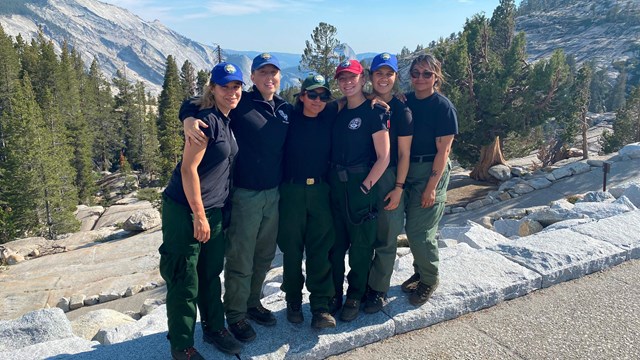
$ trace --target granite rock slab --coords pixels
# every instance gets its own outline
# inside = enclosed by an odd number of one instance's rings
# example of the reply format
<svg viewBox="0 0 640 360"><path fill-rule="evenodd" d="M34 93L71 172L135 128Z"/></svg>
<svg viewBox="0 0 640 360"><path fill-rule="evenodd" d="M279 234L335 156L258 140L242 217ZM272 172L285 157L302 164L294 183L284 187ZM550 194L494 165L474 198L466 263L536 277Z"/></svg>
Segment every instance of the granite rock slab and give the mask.
<svg viewBox="0 0 640 360"><path fill-rule="evenodd" d="M511 260L542 275L542 287L548 287L554 284L570 280L617 265L626 259L626 251L607 242L595 239L589 236L566 229L555 231L543 232L513 241L501 243L491 249Z"/></svg>
<svg viewBox="0 0 640 360"><path fill-rule="evenodd" d="M507 240L506 238L497 232L488 229L476 223L469 221L466 226L459 227L455 226L449 227L444 227L440 229L440 235L442 239L451 239L468 244L471 248L481 249L493 245L501 241Z"/></svg>
<svg viewBox="0 0 640 360"><path fill-rule="evenodd" d="M77 354L82 354L86 355L95 353L93 350L101 344L95 341L91 341L78 337L67 338L49 341L28 346L19 349L15 349L9 352L0 352L0 360L31 359L63 359L71 357L71 355L76 355L72 358L77 359ZM112 353L113 359L118 358L116 353Z"/></svg>
<svg viewBox="0 0 640 360"><path fill-rule="evenodd" d="M27 313L18 319L6 321L0 321L0 353L3 352L22 348L39 343L67 338L74 336L71 325L64 313L60 308L51 308L38 310Z"/></svg>
<svg viewBox="0 0 640 360"><path fill-rule="evenodd" d="M640 210L630 212L601 220L595 222L579 225L572 228L575 232L589 236L592 238L607 242L625 250L627 259L636 259L640 258L640 225ZM635 234L635 236L630 236L630 234Z"/></svg>
<svg viewBox="0 0 640 360"><path fill-rule="evenodd" d="M382 311L394 319L397 334L429 326L437 323L455 318L467 313L492 306L502 301L518 297L540 288L542 281L540 275L515 263L492 251L481 249L473 249L464 243L454 247L440 250L440 284L430 301L420 307L415 307L408 302L408 295L401 291L400 284L413 274L413 255L407 255L397 260L396 267L392 279L387 301Z"/></svg>

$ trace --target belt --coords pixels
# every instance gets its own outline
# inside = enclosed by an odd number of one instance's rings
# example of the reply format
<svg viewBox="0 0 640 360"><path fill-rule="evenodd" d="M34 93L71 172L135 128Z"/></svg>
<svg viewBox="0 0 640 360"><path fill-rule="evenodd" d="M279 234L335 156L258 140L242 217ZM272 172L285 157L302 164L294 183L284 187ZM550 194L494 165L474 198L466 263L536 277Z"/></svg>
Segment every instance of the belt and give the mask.
<svg viewBox="0 0 640 360"><path fill-rule="evenodd" d="M310 185L314 185L324 183L326 183L326 180L322 178L292 178L286 181L286 182L294 184Z"/></svg>
<svg viewBox="0 0 640 360"><path fill-rule="evenodd" d="M367 165L363 164L350 166L344 166L337 164L332 164L331 167L336 170L338 171L342 170L346 170L348 173L355 174L368 173L371 169L371 167Z"/></svg>
<svg viewBox="0 0 640 360"><path fill-rule="evenodd" d="M418 155L414 156L411 156L410 158L410 162L415 162L419 163L424 162L433 162L435 158L435 155Z"/></svg>

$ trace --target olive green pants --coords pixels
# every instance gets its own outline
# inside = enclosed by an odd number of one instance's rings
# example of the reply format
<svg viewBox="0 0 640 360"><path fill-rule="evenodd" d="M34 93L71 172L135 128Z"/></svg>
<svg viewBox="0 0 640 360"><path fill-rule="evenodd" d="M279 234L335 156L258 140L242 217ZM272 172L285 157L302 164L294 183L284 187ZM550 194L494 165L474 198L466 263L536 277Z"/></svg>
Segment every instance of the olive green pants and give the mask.
<svg viewBox="0 0 640 360"><path fill-rule="evenodd" d="M368 284L371 289L377 291L386 293L390 286L390 282L395 262L397 249L397 237L402 231L404 226L405 204L405 192L401 197L400 202L397 208L393 210L384 210L384 207L389 203L383 199L395 188L396 176L396 167L388 167L376 185L378 188L378 197L377 201L378 215L377 235L374 245L374 254L369 275Z"/></svg>
<svg viewBox="0 0 640 360"><path fill-rule="evenodd" d="M207 210L206 214L211 230L211 238L205 243L200 243L193 236L193 220L189 208L173 201L163 195L162 214L162 224L163 242L159 249L161 255L159 270L167 286L166 302L170 343L173 350L181 350L193 346L194 342L193 336L196 322L196 305L200 312L202 327L216 331L224 328L224 313L221 297L221 286L219 276L223 268L225 243L222 231L222 221L221 210L217 208Z"/></svg>
<svg viewBox="0 0 640 360"><path fill-rule="evenodd" d="M343 287L345 268L345 254L349 251L349 262L350 270L347 276L348 283L347 298L360 300L366 291L369 271L373 253L373 244L376 237L377 221L375 216L370 216L376 212L377 194L377 185L374 185L369 194L364 194L359 187L366 177L367 173L356 174L348 173L348 181L342 183L338 178L336 171L331 170L329 180L331 187L331 200L334 217L334 226L336 234L335 242L330 252L330 257L332 268L335 293L339 295L343 294Z"/></svg>
<svg viewBox="0 0 640 360"><path fill-rule="evenodd" d="M302 270L303 255L306 254L306 286L310 294L310 306L312 312L328 311L328 302L334 293L329 252L334 242L333 220L330 206L329 191L329 185L325 183L311 185L283 183L280 188L280 218L277 243L283 254L283 282L281 288L286 294L287 302L298 303L302 302L302 291L305 280Z"/></svg>
<svg viewBox="0 0 640 360"><path fill-rule="evenodd" d="M279 195L278 188L257 191L240 188L235 188L231 196L231 217L227 235L225 273L225 283L224 306L228 324L237 322L246 317L247 308L256 307L260 302L262 286L275 254L278 228L278 209Z"/></svg>
<svg viewBox="0 0 640 360"><path fill-rule="evenodd" d="M444 213L446 198L446 192L449 180L451 166L448 161L445 171L436 187L436 195L435 204L429 208L421 208L421 202L422 194L430 177L433 163L429 162L418 163L412 162L409 168L407 179L405 183L405 191L407 195L406 216L406 222L405 227L410 248L414 258L414 271L420 275L421 282L430 285L435 284L438 278L439 255L436 235L439 223Z"/></svg>

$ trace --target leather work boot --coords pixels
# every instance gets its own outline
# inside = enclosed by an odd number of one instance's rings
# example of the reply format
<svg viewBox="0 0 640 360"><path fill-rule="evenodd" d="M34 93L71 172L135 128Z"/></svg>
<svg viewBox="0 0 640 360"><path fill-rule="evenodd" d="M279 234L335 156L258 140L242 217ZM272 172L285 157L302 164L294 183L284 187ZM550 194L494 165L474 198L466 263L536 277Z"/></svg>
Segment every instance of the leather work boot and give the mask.
<svg viewBox="0 0 640 360"><path fill-rule="evenodd" d="M301 304L299 303L293 303L287 302L287 311L286 309L287 320L292 323L299 324L297 323L301 323L304 321L304 317L301 308Z"/></svg>
<svg viewBox="0 0 640 360"><path fill-rule="evenodd" d="M235 323L229 324L229 331L234 335L237 340L244 342L248 342L254 340L256 336L256 334L254 330L250 324L245 318Z"/></svg>
<svg viewBox="0 0 640 360"><path fill-rule="evenodd" d="M332 328L336 328L336 321L334 317L329 313L324 311L314 312L311 323L311 327L315 329Z"/></svg>
<svg viewBox="0 0 640 360"><path fill-rule="evenodd" d="M410 293L414 291L416 288L420 280L420 274L418 273L414 273L411 277L404 282L403 282L401 286L401 290L406 293Z"/></svg>
<svg viewBox="0 0 640 360"><path fill-rule="evenodd" d="M434 285L429 285L419 282L416 289L411 293L409 297L409 301L412 305L416 306L420 306L427 302L434 292L438 285L438 280Z"/></svg>
<svg viewBox="0 0 640 360"><path fill-rule="evenodd" d="M256 307L248 308L247 311L247 317L252 320L261 325L266 326L274 326L276 323L276 319L272 312L264 307L259 303Z"/></svg>
<svg viewBox="0 0 640 360"><path fill-rule="evenodd" d="M222 352L229 354L239 354L242 348L242 346L238 340L235 339L233 335L229 333L226 328L222 328L221 330L215 331L207 329L203 329L203 340L207 343L213 344L217 348Z"/></svg>
<svg viewBox="0 0 640 360"><path fill-rule="evenodd" d="M355 299L347 299L344 304L342 310L340 317L340 320L348 322L355 320L358 316L359 311L361 302Z"/></svg>

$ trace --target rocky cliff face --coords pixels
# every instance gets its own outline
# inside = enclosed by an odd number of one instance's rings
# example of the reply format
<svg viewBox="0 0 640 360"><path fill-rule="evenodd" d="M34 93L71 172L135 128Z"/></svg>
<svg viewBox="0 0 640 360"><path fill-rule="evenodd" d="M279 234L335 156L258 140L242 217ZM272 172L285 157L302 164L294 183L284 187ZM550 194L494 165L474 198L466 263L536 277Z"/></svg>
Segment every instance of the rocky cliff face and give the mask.
<svg viewBox="0 0 640 360"><path fill-rule="evenodd" d="M532 61L550 56L556 49L561 48L567 53L575 56L578 63L594 60L598 65L610 68L613 61L623 61L635 56L634 53L640 45L640 2L632 0L611 0L595 1L580 0L576 1L566 1L564 5L545 10L536 11L517 17L516 22L516 31L526 32L527 52Z"/></svg>
<svg viewBox="0 0 640 360"><path fill-rule="evenodd" d="M28 3L24 4L26 15L8 14L0 15L0 22L6 33L15 37L19 34L27 41L36 36L40 26L43 30L45 35L52 40L58 50L65 39L78 51L87 66L96 58L99 62L103 73L110 79L118 69L125 70L128 78L133 81L142 80L152 93L159 94L164 75L167 55L173 55L179 68L185 60L189 60L196 69L210 69L215 62L214 49L210 46L193 41L168 28L158 21L148 22L122 8L94 0L43 0L36 4ZM246 83L250 83L250 67L251 59L242 54L228 54L228 60L242 67ZM283 72L283 87L292 83L297 83L297 73Z"/></svg>

